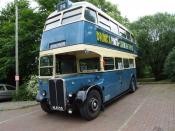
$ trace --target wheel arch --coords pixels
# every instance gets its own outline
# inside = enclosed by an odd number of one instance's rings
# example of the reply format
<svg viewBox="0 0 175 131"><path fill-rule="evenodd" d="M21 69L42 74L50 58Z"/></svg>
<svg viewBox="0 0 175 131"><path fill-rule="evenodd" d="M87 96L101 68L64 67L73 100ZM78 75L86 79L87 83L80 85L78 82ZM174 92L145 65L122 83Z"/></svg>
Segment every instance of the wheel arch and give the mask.
<svg viewBox="0 0 175 131"><path fill-rule="evenodd" d="M103 87L101 87L98 85L93 85L91 86L86 87L88 88L84 88L84 89L77 92L76 98L75 98L79 105L80 102L81 104L80 105L84 103L86 101L88 93L92 90L97 90L100 94L102 102L103 104L104 100L103 91Z"/></svg>
<svg viewBox="0 0 175 131"><path fill-rule="evenodd" d="M100 87L99 85L95 85L91 87L87 90L87 96L88 94L91 90L97 90L100 94L102 102L103 104L104 99L103 94L102 87Z"/></svg>

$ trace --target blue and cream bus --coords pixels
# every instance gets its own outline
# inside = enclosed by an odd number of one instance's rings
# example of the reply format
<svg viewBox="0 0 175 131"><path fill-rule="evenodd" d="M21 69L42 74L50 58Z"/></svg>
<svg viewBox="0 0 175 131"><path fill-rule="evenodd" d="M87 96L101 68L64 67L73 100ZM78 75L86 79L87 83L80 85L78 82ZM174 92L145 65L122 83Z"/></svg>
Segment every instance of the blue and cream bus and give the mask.
<svg viewBox="0 0 175 131"><path fill-rule="evenodd" d="M82 2L72 3L68 1L59 4L57 10L50 14L47 18L42 36L40 50L39 75L39 91L37 97L37 101L39 101L43 110L48 113L51 113L57 111L66 111L71 114L75 109L79 109L81 116L88 120L91 120L97 117L101 109L103 109L105 104L127 92L134 92L136 89L136 69L135 58L137 57L136 46L134 38L130 31L105 13L95 6L87 2Z"/></svg>

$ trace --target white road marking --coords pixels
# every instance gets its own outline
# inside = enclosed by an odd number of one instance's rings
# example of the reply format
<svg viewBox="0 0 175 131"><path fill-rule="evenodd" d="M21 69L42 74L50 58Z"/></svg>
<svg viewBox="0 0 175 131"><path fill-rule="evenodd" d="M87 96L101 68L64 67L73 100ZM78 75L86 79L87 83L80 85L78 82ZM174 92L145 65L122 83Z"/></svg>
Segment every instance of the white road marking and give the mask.
<svg viewBox="0 0 175 131"><path fill-rule="evenodd" d="M140 103L138 107L137 107L133 113L125 122L118 130L118 131L122 131L127 125L129 122L140 109L146 101L146 97L142 102L143 103Z"/></svg>
<svg viewBox="0 0 175 131"><path fill-rule="evenodd" d="M12 121L16 119L20 118L31 115L32 114L39 112L41 110L37 110L27 113L25 113L21 115L15 117L2 121L0 121L0 125L10 121Z"/></svg>

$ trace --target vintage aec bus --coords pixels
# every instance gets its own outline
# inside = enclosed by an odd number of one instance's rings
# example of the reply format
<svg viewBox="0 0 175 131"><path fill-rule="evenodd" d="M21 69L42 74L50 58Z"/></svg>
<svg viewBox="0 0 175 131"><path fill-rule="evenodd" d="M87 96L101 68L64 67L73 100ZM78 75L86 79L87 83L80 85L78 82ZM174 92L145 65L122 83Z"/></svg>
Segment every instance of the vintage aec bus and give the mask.
<svg viewBox="0 0 175 131"><path fill-rule="evenodd" d="M136 71L135 58L137 57L136 44L133 35L126 28L95 6L87 2L81 2L73 3L69 1L66 1L59 4L56 11L50 14L47 18L42 36L40 49L39 72L39 91L36 100L41 103L41 107L45 112L50 113L57 111L66 111L71 114L75 109L79 109L81 116L88 120L91 120L97 117L100 112L104 107L105 104L127 92L134 92L136 89Z"/></svg>

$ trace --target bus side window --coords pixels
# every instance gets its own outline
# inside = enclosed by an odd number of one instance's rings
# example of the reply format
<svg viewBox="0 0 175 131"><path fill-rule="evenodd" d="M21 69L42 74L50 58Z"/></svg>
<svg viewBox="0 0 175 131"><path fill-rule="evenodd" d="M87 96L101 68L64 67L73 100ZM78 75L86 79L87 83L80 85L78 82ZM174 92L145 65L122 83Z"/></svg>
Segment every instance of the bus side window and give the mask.
<svg viewBox="0 0 175 131"><path fill-rule="evenodd" d="M96 23L97 19L97 17L96 12L88 8L85 9L85 14L84 15L85 19L91 22Z"/></svg>
<svg viewBox="0 0 175 131"><path fill-rule="evenodd" d="M127 39L130 40L131 40L131 37L129 32L126 32Z"/></svg>
<svg viewBox="0 0 175 131"><path fill-rule="evenodd" d="M134 37L131 33L131 41L135 43L136 42Z"/></svg>
<svg viewBox="0 0 175 131"><path fill-rule="evenodd" d="M80 20L82 12L82 8L80 7L70 10L69 10L65 12L64 12L62 20L62 24L66 24L77 21L78 20Z"/></svg>
<svg viewBox="0 0 175 131"><path fill-rule="evenodd" d="M134 68L134 60L133 59L129 59L129 66L130 68Z"/></svg>
<svg viewBox="0 0 175 131"><path fill-rule="evenodd" d="M98 15L99 25L100 26L108 30L111 30L111 27L108 25L110 21L108 21L110 20L100 14Z"/></svg>
<svg viewBox="0 0 175 131"><path fill-rule="evenodd" d="M111 24L111 31L116 34L118 34L118 26L114 23L111 21L110 20Z"/></svg>
<svg viewBox="0 0 175 131"><path fill-rule="evenodd" d="M124 68L129 68L129 60L127 59L123 59Z"/></svg>
<svg viewBox="0 0 175 131"><path fill-rule="evenodd" d="M113 70L114 68L114 58L108 57L104 57L104 70Z"/></svg>
<svg viewBox="0 0 175 131"><path fill-rule="evenodd" d="M123 28L119 27L119 31L121 36L125 38L126 38L126 32Z"/></svg>
<svg viewBox="0 0 175 131"><path fill-rule="evenodd" d="M122 69L123 67L122 58L115 58L115 68L118 69Z"/></svg>

